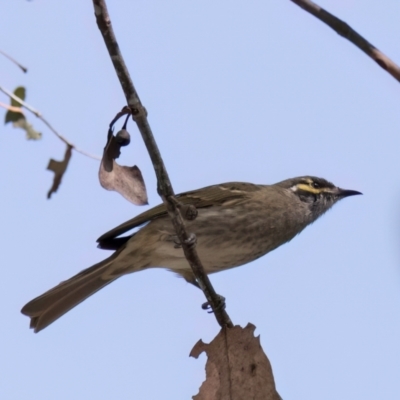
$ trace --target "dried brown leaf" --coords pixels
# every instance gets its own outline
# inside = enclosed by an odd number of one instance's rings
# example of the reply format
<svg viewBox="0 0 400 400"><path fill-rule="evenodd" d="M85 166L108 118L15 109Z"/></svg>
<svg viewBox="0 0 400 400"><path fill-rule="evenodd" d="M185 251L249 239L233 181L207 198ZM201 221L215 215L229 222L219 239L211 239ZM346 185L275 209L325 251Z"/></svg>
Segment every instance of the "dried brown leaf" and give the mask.
<svg viewBox="0 0 400 400"><path fill-rule="evenodd" d="M121 146L129 145L129 140L126 138L116 137L109 133L108 137L108 141L104 151L99 171L99 179L101 186L107 190L118 192L127 200L136 205L143 205L148 204L147 192L143 178L140 169L136 166L131 167L119 165L114 159L119 158Z"/></svg>
<svg viewBox="0 0 400 400"><path fill-rule="evenodd" d="M110 172L105 171L103 160L100 166L99 177L101 186L107 190L117 191L119 193L126 199L136 205L143 205L148 204L146 188L140 169L136 166L131 167L125 166L121 166L112 159L112 164L113 166Z"/></svg>
<svg viewBox="0 0 400 400"><path fill-rule="evenodd" d="M247 399L258 400L282 400L276 390L270 363L261 346L259 337L254 337L255 325L249 324L244 328L238 326L222 329L209 345L199 340L191 351L190 356L197 358L203 352L207 353L206 374L206 379L201 386L198 394L193 396L193 400L243 400Z"/></svg>
<svg viewBox="0 0 400 400"><path fill-rule="evenodd" d="M29 140L37 140L41 139L42 135L41 133L37 131L33 128L32 124L29 123L24 116L23 117L13 122L13 127L18 128L20 128L24 130L26 134L26 138Z"/></svg>
<svg viewBox="0 0 400 400"><path fill-rule="evenodd" d="M53 159L50 159L47 169L54 172L54 176L53 183L50 189L47 194L47 198L51 197L52 193L55 193L58 189L61 182L63 176L66 170L72 155L72 146L68 145L67 146L63 161L57 161Z"/></svg>

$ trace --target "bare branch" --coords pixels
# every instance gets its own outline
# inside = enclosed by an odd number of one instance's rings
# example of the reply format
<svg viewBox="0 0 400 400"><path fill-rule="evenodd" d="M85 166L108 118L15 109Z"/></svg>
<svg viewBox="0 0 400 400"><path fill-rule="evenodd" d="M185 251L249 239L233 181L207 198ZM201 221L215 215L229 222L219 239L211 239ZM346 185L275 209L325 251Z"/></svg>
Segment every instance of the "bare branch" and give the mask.
<svg viewBox="0 0 400 400"><path fill-rule="evenodd" d="M2 102L0 102L0 107L7 109L9 111L23 114L22 108L9 105Z"/></svg>
<svg viewBox="0 0 400 400"><path fill-rule="evenodd" d="M7 58L16 65L25 73L27 73L28 69L19 63L14 59L6 53L1 50L0 49L0 54L1 54Z"/></svg>
<svg viewBox="0 0 400 400"><path fill-rule="evenodd" d="M346 23L333 15L315 3L309 0L290 0L329 26L338 33L338 34L347 39L369 56L381 67L394 77L398 81L400 82L400 67L353 29Z"/></svg>
<svg viewBox="0 0 400 400"><path fill-rule="evenodd" d="M141 102L133 84L119 48L111 23L106 4L104 0L93 0L95 14L98 27L102 34L112 62L125 95L127 102L129 108L141 134L150 156L157 177L158 185L158 192L167 208L169 214L185 255L191 267L199 285L203 291L214 312L218 322L221 327L232 327L233 325L228 315L221 306L221 300L214 290L208 277L205 272L197 253L195 246L196 239L194 234L188 234L186 230L183 218L174 198L175 195L166 169L151 129L147 119L147 113Z"/></svg>
<svg viewBox="0 0 400 400"><path fill-rule="evenodd" d="M100 156L93 155L85 151L80 149L73 144L69 141L57 131L52 126L42 115L39 111L35 109L23 100L17 96L15 94L0 86L0 90L12 99L16 101L21 104L21 106L28 110L43 122L56 136L68 146L69 146L76 151L90 158L97 160L101 160Z"/></svg>

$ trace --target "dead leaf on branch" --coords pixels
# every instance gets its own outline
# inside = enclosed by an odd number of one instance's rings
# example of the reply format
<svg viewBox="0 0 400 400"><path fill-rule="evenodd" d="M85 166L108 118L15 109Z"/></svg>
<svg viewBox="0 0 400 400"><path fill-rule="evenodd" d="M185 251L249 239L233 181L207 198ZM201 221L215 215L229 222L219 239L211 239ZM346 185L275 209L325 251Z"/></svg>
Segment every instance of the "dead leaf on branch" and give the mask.
<svg viewBox="0 0 400 400"><path fill-rule="evenodd" d="M26 133L26 138L29 140L37 140L41 139L42 135L41 133L37 131L33 128L32 124L29 123L24 116L18 120L13 122L13 127L23 129Z"/></svg>
<svg viewBox="0 0 400 400"><path fill-rule="evenodd" d="M211 343L207 344L199 340L191 351L190 356L196 358L203 352L207 353L206 374L206 379L203 383L198 394L193 396L193 400L242 400L246 399L259 400L282 400L276 390L270 363L261 346L259 337L254 337L255 325L249 324L244 328L237 326L221 330Z"/></svg>
<svg viewBox="0 0 400 400"><path fill-rule="evenodd" d="M14 91L13 94L19 98L24 101L26 97L26 90L24 87L20 86L21 87L17 87ZM20 102L11 98L11 106L17 107L21 107L22 105Z"/></svg>
<svg viewBox="0 0 400 400"><path fill-rule="evenodd" d="M5 124L12 122L14 127L23 129L26 133L27 139L34 140L38 140L42 138L42 134L34 129L32 125L27 120L23 112L21 107L21 103L11 98L11 106L14 110L8 110L5 116ZM22 100L25 100L26 94L26 89L23 87L18 87L13 91L14 95L18 97ZM17 107L18 111L16 109Z"/></svg>
<svg viewBox="0 0 400 400"><path fill-rule="evenodd" d="M66 170L72 155L72 146L68 145L67 146L63 161L57 161L53 159L50 159L47 169L54 172L54 176L53 183L50 189L47 194L47 199L51 198L52 193L55 193L58 189L60 185L63 176Z"/></svg>
<svg viewBox="0 0 400 400"><path fill-rule="evenodd" d="M137 166L129 167L120 165L114 160L120 156L121 147L126 146L130 143L130 138L129 133L125 130L126 122L124 126L114 137L111 127L108 133L108 139L103 154L99 171L99 179L101 186L107 190L118 192L127 200L136 205L144 205L148 204L147 192L143 178L140 170Z"/></svg>

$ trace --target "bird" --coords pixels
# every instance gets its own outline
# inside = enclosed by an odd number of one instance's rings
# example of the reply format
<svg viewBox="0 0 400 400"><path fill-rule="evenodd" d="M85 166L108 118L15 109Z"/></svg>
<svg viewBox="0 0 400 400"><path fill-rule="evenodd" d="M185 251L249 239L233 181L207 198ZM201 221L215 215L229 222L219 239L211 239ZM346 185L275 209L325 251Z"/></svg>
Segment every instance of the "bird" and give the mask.
<svg viewBox="0 0 400 400"><path fill-rule="evenodd" d="M196 246L199 257L207 275L246 264L263 256L283 244L288 242L340 200L346 197L363 194L357 191L342 189L324 179L311 176L302 176L267 185L238 182L223 183L179 194L175 198L183 205L191 205L197 208L197 218L185 222L187 231L196 235ZM165 205L161 204L146 211L102 235L97 241L100 249L115 250L108 258L82 271L27 303L20 312L31 318L30 325L35 333L42 330L90 296L115 280L127 274L151 268L166 268L182 277L188 282L199 287L188 262L185 257ZM140 228L136 232L121 236L135 228Z"/></svg>

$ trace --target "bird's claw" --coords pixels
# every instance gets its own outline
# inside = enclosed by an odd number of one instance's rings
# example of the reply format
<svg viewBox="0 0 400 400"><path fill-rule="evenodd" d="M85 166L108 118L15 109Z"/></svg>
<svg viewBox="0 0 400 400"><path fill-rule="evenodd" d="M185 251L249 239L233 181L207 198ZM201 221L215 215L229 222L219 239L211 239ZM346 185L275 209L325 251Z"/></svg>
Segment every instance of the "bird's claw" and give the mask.
<svg viewBox="0 0 400 400"><path fill-rule="evenodd" d="M196 235L194 233L190 233L188 237L184 242L189 248L193 248L196 244L197 240Z"/></svg>
<svg viewBox="0 0 400 400"><path fill-rule="evenodd" d="M188 236L188 237L185 241L184 239L184 244L191 248L195 247L195 246L197 242L197 238L195 234L194 233L190 233ZM178 235L171 235L170 237L174 244L174 248L182 248L182 244L177 236Z"/></svg>
<svg viewBox="0 0 400 400"><path fill-rule="evenodd" d="M206 302L202 304L202 309L205 310L211 310L207 312L209 313L213 313L214 311L218 311L222 309L225 309L226 306L225 297L221 296L222 295L217 295L219 299L218 300L218 304L215 310L212 310L212 308L209 302Z"/></svg>

